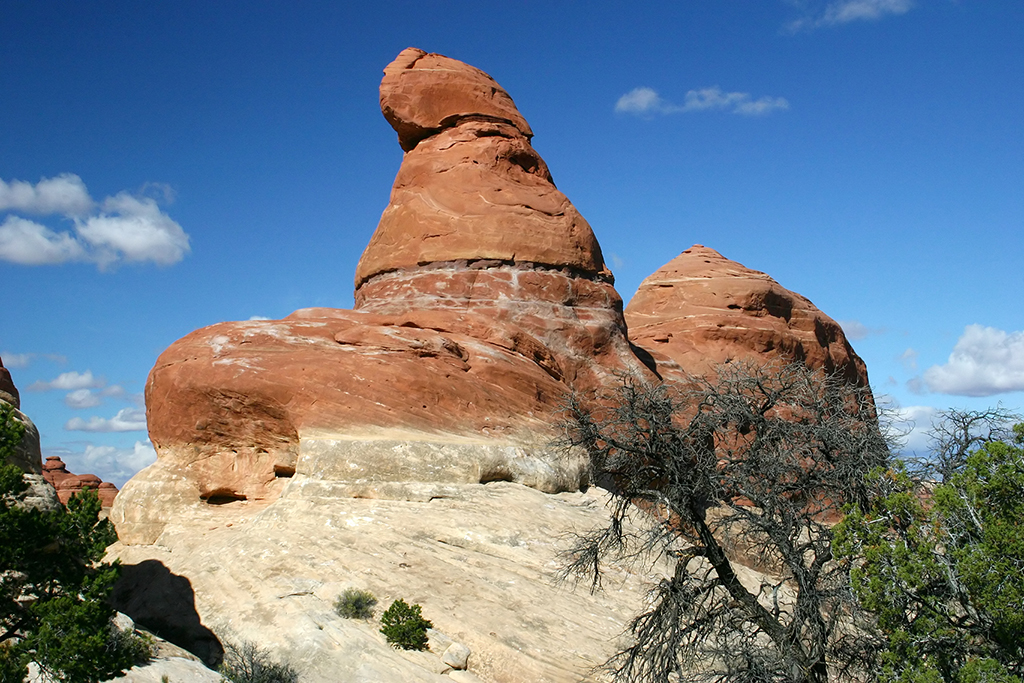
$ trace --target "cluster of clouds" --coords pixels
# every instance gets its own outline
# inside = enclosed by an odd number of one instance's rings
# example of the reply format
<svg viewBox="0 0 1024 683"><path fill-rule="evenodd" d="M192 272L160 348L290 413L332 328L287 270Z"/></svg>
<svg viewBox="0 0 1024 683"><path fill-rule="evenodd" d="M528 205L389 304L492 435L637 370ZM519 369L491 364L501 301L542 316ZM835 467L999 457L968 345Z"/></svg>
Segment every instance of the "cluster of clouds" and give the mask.
<svg viewBox="0 0 1024 683"><path fill-rule="evenodd" d="M995 328L975 324L966 327L945 364L932 366L923 373L916 387L939 393L973 397L981 397L1015 391L1024 391L1024 331L1008 332Z"/></svg>
<svg viewBox="0 0 1024 683"><path fill-rule="evenodd" d="M105 433L116 432L145 431L147 427L142 396L129 394L120 384L107 386L104 378L95 376L89 369L83 372L71 371L62 373L52 380L35 382L28 386L25 390L38 392L51 391L65 391L64 404L73 409L85 409L97 407L103 404L106 398L122 399L131 402L132 406L120 410L111 418L93 416L86 419L79 417L73 417L65 423L64 429L69 431L100 432Z"/></svg>
<svg viewBox="0 0 1024 683"><path fill-rule="evenodd" d="M970 397L983 397L1024 390L1024 331L1009 332L993 327L974 324L966 326L945 363L931 366L918 375L919 351L909 347L896 357L905 372L916 374L908 383L908 389L917 394L934 393ZM884 328L870 328L856 320L845 320L840 323L849 339L856 341L887 332ZM890 378L890 383L895 383L895 379Z"/></svg>
<svg viewBox="0 0 1024 683"><path fill-rule="evenodd" d="M59 264L69 262L90 262L103 271L121 262L152 262L161 265L170 265L181 261L190 250L189 237L179 224L162 211L153 197L122 192L98 202L93 199L79 176L68 173L44 179L34 184L20 180L0 181L0 211L7 214L0 225L0 260L30 266ZM72 223L73 231L57 231L26 216L55 216ZM159 186L149 186L167 195L167 189Z"/></svg>
<svg viewBox="0 0 1024 683"><path fill-rule="evenodd" d="M713 110L725 111L746 116L761 116L777 110L785 110L789 108L789 103L785 98L779 97L765 96L755 99L747 92L725 92L717 86L687 91L683 104L675 104L665 100L654 89L647 87L639 87L620 97L615 107L615 112L644 116L660 115Z"/></svg>
<svg viewBox="0 0 1024 683"><path fill-rule="evenodd" d="M809 2L805 0L791 0L791 4L798 5L803 11L803 16L787 24L786 29L793 33L825 27L832 27L858 21L874 21L888 16L905 14L915 6L914 0L834 0L823 5L819 2Z"/></svg>
<svg viewBox="0 0 1024 683"><path fill-rule="evenodd" d="M5 367L10 368L26 368L35 358L44 358L52 362L59 363L67 363L67 357L57 354L18 353L13 353L4 351L0 357Z"/></svg>
<svg viewBox="0 0 1024 683"><path fill-rule="evenodd" d="M715 110L750 116L762 116L775 111L782 111L790 108L790 103L784 97L764 96L757 98L746 92L725 92L718 86L688 90L681 105L667 100L651 87L638 87L620 97L615 106L616 113L649 116ZM832 0L826 3L819 0L786 0L789 4L798 8L802 16L788 23L785 28L790 34L826 27L832 27L859 21L875 21L889 16L906 14L915 6L914 0Z"/></svg>

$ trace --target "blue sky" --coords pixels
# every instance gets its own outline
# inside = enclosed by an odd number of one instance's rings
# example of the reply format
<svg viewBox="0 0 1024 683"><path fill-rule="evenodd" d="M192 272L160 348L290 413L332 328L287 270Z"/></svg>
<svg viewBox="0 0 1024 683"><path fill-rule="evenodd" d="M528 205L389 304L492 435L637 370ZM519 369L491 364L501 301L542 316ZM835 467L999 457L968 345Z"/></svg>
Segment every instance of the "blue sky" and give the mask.
<svg viewBox="0 0 1024 683"><path fill-rule="evenodd" d="M1024 318L1020 306L1024 220L1024 7L1018 0L717 0L639 3L587 2L92 2L0 1L0 273L6 293L0 323L0 353L22 392L23 408L41 429L44 454L62 455L72 472L94 472L119 484L154 457L146 438L140 395L155 359L174 339L218 321L281 316L306 306L351 307L354 267L386 203L402 152L377 106L380 70L408 45L447 55L485 69L509 91L537 134L534 142L560 186L593 226L626 300L645 277L693 243L705 244L799 292L844 325L868 367L875 393L889 396L922 426L936 408L1024 407Z"/></svg>

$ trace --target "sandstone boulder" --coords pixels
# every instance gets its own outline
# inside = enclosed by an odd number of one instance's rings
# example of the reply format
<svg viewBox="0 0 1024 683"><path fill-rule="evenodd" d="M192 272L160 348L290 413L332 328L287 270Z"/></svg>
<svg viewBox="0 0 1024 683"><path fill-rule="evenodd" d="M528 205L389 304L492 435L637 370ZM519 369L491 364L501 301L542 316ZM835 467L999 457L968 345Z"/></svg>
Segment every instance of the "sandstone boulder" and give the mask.
<svg viewBox="0 0 1024 683"><path fill-rule="evenodd" d="M853 349L839 325L806 298L783 287L765 273L749 269L702 245L694 245L644 280L625 311L631 341L654 355L661 375L671 378L681 370L696 375L706 374L715 364L734 361L745 361L757 364L772 361L805 363L809 367L839 374L857 386L868 387L867 366Z"/></svg>
<svg viewBox="0 0 1024 683"><path fill-rule="evenodd" d="M465 119L487 120L506 123L515 127L520 134L532 137L532 131L508 94L495 80L481 70L454 59L415 48L406 48L385 69L380 88L380 101L382 113L398 134L402 150L411 150L422 140Z"/></svg>

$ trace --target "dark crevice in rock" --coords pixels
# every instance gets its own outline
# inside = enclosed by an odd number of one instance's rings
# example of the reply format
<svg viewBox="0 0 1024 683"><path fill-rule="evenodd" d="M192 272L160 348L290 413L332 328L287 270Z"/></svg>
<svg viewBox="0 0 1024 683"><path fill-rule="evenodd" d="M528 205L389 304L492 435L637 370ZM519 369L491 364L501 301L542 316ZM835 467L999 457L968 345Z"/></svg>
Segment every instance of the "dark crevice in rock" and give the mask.
<svg viewBox="0 0 1024 683"><path fill-rule="evenodd" d="M199 496L203 501L210 505L214 505L218 506L248 500L245 495L226 489L218 489Z"/></svg>

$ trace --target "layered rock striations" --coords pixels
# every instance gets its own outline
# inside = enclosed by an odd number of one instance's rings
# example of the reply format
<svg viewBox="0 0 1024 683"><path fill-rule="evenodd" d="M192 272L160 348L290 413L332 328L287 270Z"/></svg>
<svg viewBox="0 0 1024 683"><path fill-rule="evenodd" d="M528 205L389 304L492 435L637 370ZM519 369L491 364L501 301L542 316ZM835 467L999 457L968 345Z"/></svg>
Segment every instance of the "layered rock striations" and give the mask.
<svg viewBox="0 0 1024 683"><path fill-rule="evenodd" d="M868 387L867 366L853 349L839 325L806 298L781 286L767 274L747 268L702 245L694 245L644 280L624 312L632 341L650 353L657 360L659 373L671 379L683 372L702 376L719 363L741 361L757 364L769 362L802 362L811 368L839 374L857 386Z"/></svg>
<svg viewBox="0 0 1024 683"><path fill-rule="evenodd" d="M610 380L617 371L646 372L627 341L621 303L590 226L555 186L545 164L530 144L531 131L509 96L488 75L458 61L409 48L387 67L381 87L381 107L406 152L389 203L356 271L356 310L304 309L282 320L224 323L199 330L175 343L159 357L146 386L147 421L159 461L126 484L113 513L122 539L152 543L163 527L160 510L207 501L272 500L289 478L305 476L350 483L351 496L428 496L431 485L513 480L549 492L577 489L586 483L582 462L566 459L550 448L558 408L569 388L592 388Z"/></svg>

